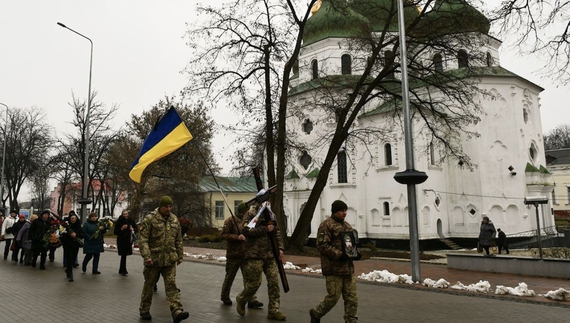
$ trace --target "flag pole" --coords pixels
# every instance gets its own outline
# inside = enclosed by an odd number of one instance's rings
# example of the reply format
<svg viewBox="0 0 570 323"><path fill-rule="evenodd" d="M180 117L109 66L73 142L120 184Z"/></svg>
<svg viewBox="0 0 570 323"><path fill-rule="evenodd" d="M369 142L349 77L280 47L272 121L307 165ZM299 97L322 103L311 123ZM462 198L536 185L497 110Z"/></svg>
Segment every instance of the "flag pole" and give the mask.
<svg viewBox="0 0 570 323"><path fill-rule="evenodd" d="M236 220L232 210L226 198L224 193L215 176L205 157L202 153L197 144L195 144L195 141L193 141L194 145L199 149L197 149L200 155L204 161L210 173L213 178L215 183L218 188L231 215L232 220L238 231L239 236L240 235L242 234L238 224Z"/></svg>

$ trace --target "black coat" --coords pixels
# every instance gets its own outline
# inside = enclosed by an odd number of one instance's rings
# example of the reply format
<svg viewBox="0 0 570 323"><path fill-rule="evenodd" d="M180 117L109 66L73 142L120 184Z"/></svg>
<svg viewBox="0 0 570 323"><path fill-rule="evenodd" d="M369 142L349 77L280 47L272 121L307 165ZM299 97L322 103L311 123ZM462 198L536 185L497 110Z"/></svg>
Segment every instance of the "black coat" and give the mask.
<svg viewBox="0 0 570 323"><path fill-rule="evenodd" d="M116 221L114 229L114 233L117 237L117 248L119 256L125 256L132 255L133 251L131 237L131 228L133 228L135 233L138 232L138 228L134 220L130 217L125 217L121 215ZM127 226L126 230L121 230L122 226L126 224Z"/></svg>
<svg viewBox="0 0 570 323"><path fill-rule="evenodd" d="M66 249L78 249L83 245L77 240L84 239L84 233L81 224L79 220L74 223L69 222L65 231L61 232L60 239L65 250ZM71 232L74 232L76 235L75 239L71 237Z"/></svg>
<svg viewBox="0 0 570 323"><path fill-rule="evenodd" d="M32 222L29 231L29 238L32 242L32 250L37 251L47 250L47 245L44 239L50 230L49 219L46 221L44 221L40 218L39 218Z"/></svg>

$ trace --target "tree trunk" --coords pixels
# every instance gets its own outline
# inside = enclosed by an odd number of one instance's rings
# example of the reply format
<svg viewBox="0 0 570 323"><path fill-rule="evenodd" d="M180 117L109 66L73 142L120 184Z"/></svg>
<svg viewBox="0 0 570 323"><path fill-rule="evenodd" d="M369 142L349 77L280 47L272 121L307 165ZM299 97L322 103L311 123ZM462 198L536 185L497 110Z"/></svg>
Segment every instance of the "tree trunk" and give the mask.
<svg viewBox="0 0 570 323"><path fill-rule="evenodd" d="M269 43L263 46L264 51L265 73L265 101L266 123L266 140L267 162L267 179L269 188L274 185L276 181L275 176L275 148L273 126L273 118L271 90L270 75L270 50Z"/></svg>

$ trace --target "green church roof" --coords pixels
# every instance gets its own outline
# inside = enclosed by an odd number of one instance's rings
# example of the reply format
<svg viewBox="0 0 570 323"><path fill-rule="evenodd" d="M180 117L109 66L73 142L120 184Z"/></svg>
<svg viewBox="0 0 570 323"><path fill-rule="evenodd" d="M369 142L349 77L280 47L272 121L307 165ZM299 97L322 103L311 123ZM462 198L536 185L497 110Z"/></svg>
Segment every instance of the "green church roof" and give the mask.
<svg viewBox="0 0 570 323"><path fill-rule="evenodd" d="M372 31L377 32L381 32L385 30L389 32L398 32L398 19L397 0L354 0L352 6L353 9L365 17L371 22ZM406 27L409 26L419 15L420 13L414 2L409 1L404 1L404 18L406 23ZM385 28L388 23L388 29Z"/></svg>
<svg viewBox="0 0 570 323"><path fill-rule="evenodd" d="M530 173L540 172L538 171L540 170L533 165L527 162L525 170L525 172Z"/></svg>
<svg viewBox="0 0 570 323"><path fill-rule="evenodd" d="M303 35L303 46L308 45L327 38L368 38L370 35L370 22L363 16L352 9L345 0L323 0L320 9L311 17L307 21Z"/></svg>
<svg viewBox="0 0 570 323"><path fill-rule="evenodd" d="M421 30L423 29L427 36L447 34L453 34L469 32L479 32L484 34L488 34L490 27L490 20L483 14L464 0L436 0L433 10L426 13L423 20L418 29Z"/></svg>

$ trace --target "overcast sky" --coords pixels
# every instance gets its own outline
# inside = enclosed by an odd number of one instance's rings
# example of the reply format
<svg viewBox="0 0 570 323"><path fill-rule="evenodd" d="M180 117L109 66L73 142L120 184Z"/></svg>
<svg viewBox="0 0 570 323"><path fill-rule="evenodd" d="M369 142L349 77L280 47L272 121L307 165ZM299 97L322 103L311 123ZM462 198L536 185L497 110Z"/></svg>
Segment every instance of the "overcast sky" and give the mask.
<svg viewBox="0 0 570 323"><path fill-rule="evenodd" d="M19 0L15 1L3 1L0 7L0 101L11 107L25 108L35 106L42 108L46 115L46 120L58 135L70 131L71 109L68 104L71 100L71 94L83 99L87 97L89 64L89 41L55 24L60 22L92 39L94 43L92 89L98 92L97 100L109 106L116 103L119 107L119 113L113 122L116 128L121 127L131 114L140 114L166 96L177 95L189 81L188 76L181 73L192 54L183 37L187 28L186 23L192 23L197 17L195 11L196 1L186 0L153 1L149 0L105 0L89 1L67 0ZM521 57L512 52L507 51L508 39L503 39L505 45L501 55L502 66L540 85L546 89L541 95L543 131L547 131L560 124L570 123L570 87L557 88L557 80L541 78L535 73L541 66L535 58ZM234 150L228 137L220 134L214 139L214 149L225 172L229 172L230 166L222 152ZM217 123L227 124L231 122L232 115L219 106L210 114Z"/></svg>

